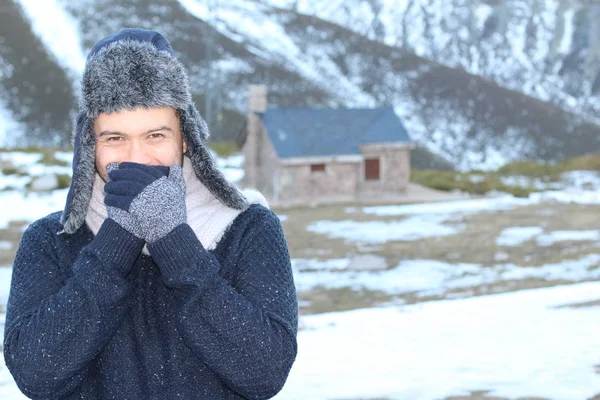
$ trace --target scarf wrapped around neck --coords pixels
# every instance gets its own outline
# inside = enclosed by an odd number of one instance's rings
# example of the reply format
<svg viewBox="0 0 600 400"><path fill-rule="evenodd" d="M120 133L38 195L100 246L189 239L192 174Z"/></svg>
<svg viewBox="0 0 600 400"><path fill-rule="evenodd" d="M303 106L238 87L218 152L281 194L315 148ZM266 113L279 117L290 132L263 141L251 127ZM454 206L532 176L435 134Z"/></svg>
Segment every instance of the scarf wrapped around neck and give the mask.
<svg viewBox="0 0 600 400"><path fill-rule="evenodd" d="M196 176L190 160L185 156L182 167L186 186L186 198L187 222L190 226L206 250L213 250L216 246L229 226L242 211L227 207L213 195L209 191ZM105 195L104 188L105 181L96 172L93 189L86 216L86 224L95 236L108 215L104 199ZM241 192L249 203L258 204L268 207L268 203L262 194L256 190L246 189ZM142 254L149 255L148 249L145 245Z"/></svg>

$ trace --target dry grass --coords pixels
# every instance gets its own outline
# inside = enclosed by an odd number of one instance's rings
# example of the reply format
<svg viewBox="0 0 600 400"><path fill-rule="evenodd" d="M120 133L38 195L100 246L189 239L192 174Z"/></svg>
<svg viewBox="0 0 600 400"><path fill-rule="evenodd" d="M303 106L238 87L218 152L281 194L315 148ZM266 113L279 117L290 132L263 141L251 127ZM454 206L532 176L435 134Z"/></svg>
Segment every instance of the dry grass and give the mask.
<svg viewBox="0 0 600 400"><path fill-rule="evenodd" d="M8 226L8 227L4 229L0 229L0 241L10 242L12 245L10 249L4 249L0 248L0 267L3 266L11 265L14 259L15 254L18 246L18 243L22 235L23 230L24 226L28 225L28 222L24 221L11 221Z"/></svg>
<svg viewBox="0 0 600 400"><path fill-rule="evenodd" d="M279 211L287 217L287 221L282 222L292 257L326 259L344 257L350 254L367 253L383 256L391 267L406 259L429 259L455 263L475 263L487 266L497 265L497 253L504 253L501 262L533 267L572 259L578 259L585 255L600 252L599 243L594 241L563 241L547 247L539 247L534 240L529 240L518 246L496 246L496 239L504 229L519 226L542 226L546 232L558 230L596 230L600 225L600 205L556 204L546 204L523 207L511 210L461 216L452 219L448 225L457 227L460 232L454 235L433 237L410 241L392 241L367 246L337 238L330 238L325 235L308 232L307 227L312 223L325 220L336 221L350 220L355 221L400 221L406 217L380 217L359 212L351 213L344 212L345 207L335 206L286 210Z"/></svg>
<svg viewBox="0 0 600 400"><path fill-rule="evenodd" d="M372 307L393 301L404 300L402 296L394 296L380 291L362 290L357 291L347 287L341 288L330 288L318 287L309 291L297 293L300 306L300 313L304 315L338 311L344 311L368 307Z"/></svg>
<svg viewBox="0 0 600 400"><path fill-rule="evenodd" d="M349 220L358 221L399 221L406 217L380 217L362 213L358 207L353 213L346 212L346 207L357 207L352 205L275 210L278 214L287 216L287 220L282 222L292 258L313 258L324 260L335 258L346 258L356 254L371 254L383 257L390 268L397 266L404 259L428 259L451 263L473 263L492 268L499 263L532 267L578 259L588 254L600 253L600 248L595 241L560 242L548 247L539 247L533 239L518 246L496 246L496 239L503 229L518 226L543 226L546 231L599 229L600 223L600 205L546 204L518 208L508 211L500 211L462 216L449 223L462 228L456 235L428 238L412 241L390 241L386 243L366 246L342 239L335 239L307 231L307 227L314 222L326 220L337 221ZM348 287L334 289L323 287L316 287L307 292L298 292L301 314L310 314L334 311L341 311L393 303L411 304L426 301L482 295L571 283L566 280L548 281L544 279L527 278L518 280L487 283L470 288L450 289L438 294L425 296L418 293L391 294L372 290L356 290ZM0 241L10 241L13 245L10 250L0 250L0 265L11 265L25 221L15 221L6 229L0 229ZM495 259L500 252L503 256L501 261Z"/></svg>
<svg viewBox="0 0 600 400"><path fill-rule="evenodd" d="M518 246L497 246L496 239L504 229L519 226L542 226L546 232L558 230L596 230L600 224L600 205L559 204L545 204L517 208L512 210L466 215L455 218L449 224L460 228L459 233L449 236L426 238L413 241L392 241L368 246L307 231L307 227L314 222L326 220L335 221L351 220L356 221L399 221L406 217L379 217L358 212L347 213L344 206L280 210L279 213L287 216L287 220L282 223L291 253L293 258L313 258L324 260L335 258L345 258L355 254L368 253L383 257L391 269L403 260L414 259L430 259L450 263L472 263L491 268L500 264L511 264L534 268L567 260L576 260L586 255L600 253L599 243L595 241L563 241L547 247L539 247L534 240L529 240ZM450 289L438 294L425 296L418 293L405 293L394 295L381 292L365 290L357 291L350 288L334 289L319 287L300 293L301 313L308 314L376 306L393 302L406 304L451 298L483 295L573 283L568 280L550 280L533 278L493 282L468 288Z"/></svg>

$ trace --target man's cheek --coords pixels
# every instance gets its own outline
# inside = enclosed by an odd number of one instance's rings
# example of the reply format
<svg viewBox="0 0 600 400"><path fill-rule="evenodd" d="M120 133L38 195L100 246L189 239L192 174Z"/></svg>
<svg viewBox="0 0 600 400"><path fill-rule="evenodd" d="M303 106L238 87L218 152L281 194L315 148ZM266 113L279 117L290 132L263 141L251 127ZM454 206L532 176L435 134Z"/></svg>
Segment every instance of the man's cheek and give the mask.
<svg viewBox="0 0 600 400"><path fill-rule="evenodd" d="M97 157L95 163L97 172L98 172L101 177L105 182L108 181L108 177L107 173L106 168L109 163L114 160L105 159L101 157Z"/></svg>
<svg viewBox="0 0 600 400"><path fill-rule="evenodd" d="M105 168L103 168L97 165L96 168L97 171L100 176L104 182L108 182L108 178L107 174L105 170Z"/></svg>

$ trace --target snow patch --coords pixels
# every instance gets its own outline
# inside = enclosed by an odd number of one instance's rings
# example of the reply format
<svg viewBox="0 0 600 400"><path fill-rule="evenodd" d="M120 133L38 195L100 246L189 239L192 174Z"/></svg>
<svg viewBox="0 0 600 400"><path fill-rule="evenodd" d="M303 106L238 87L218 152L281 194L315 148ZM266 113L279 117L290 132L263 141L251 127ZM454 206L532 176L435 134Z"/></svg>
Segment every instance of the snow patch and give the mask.
<svg viewBox="0 0 600 400"><path fill-rule="evenodd" d="M599 300L600 283L595 282L464 299L432 302L409 305L331 313L303 317L300 322L304 328L298 335L298 356L284 389L274 398L288 400L378 398L428 400L468 394L468 390L489 390L488 396L512 398L533 397L560 400L586 399L596 395L600 386L600 376L594 371L600 357L600 338L598 334L600 307L572 309L561 307L567 304Z"/></svg>
<svg viewBox="0 0 600 400"><path fill-rule="evenodd" d="M30 21L33 31L55 58L59 64L71 72L72 76L76 82L83 73L85 67L86 57L81 46L82 41L80 36L78 22L59 5L56 0L45 0L43 3L38 0L18 0L25 14Z"/></svg>

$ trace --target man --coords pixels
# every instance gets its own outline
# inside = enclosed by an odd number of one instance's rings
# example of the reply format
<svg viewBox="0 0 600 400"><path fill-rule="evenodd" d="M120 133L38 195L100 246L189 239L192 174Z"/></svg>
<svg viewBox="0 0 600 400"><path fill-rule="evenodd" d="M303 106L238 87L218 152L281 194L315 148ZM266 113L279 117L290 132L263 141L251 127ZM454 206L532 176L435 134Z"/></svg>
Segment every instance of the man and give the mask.
<svg viewBox="0 0 600 400"><path fill-rule="evenodd" d="M267 399L281 390L296 356L297 304L288 250L278 217L259 202L265 200L256 192L239 192L216 168L205 143L208 129L192 103L187 76L166 38L154 31L126 29L97 43L90 52L83 77L78 118L74 134L73 178L64 212L54 213L33 223L24 234L15 259L7 312L4 345L5 361L21 391L31 399Z"/></svg>

